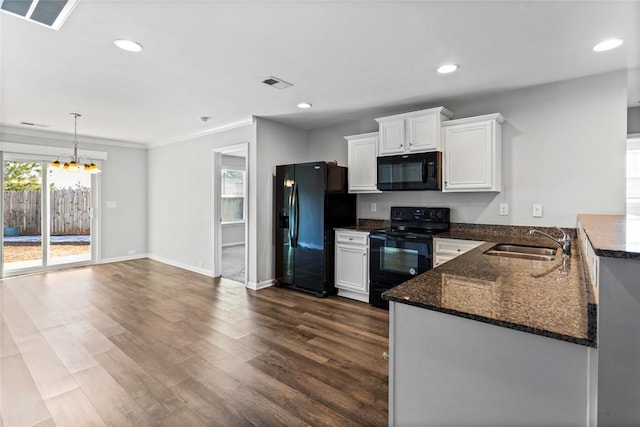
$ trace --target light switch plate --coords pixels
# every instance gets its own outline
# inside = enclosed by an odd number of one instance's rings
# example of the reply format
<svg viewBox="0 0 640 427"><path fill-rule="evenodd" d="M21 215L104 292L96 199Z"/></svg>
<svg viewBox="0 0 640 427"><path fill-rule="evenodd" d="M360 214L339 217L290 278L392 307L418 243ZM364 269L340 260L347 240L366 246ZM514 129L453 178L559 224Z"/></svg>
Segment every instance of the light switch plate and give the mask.
<svg viewBox="0 0 640 427"><path fill-rule="evenodd" d="M509 215L509 205L506 203L501 203L499 206L499 215L504 216Z"/></svg>
<svg viewBox="0 0 640 427"><path fill-rule="evenodd" d="M376 203L371 203L370 208L371 212L375 212L377 211L377 207Z"/></svg>
<svg viewBox="0 0 640 427"><path fill-rule="evenodd" d="M532 209L532 216L535 217L542 217L543 215L543 205L541 204L533 204Z"/></svg>

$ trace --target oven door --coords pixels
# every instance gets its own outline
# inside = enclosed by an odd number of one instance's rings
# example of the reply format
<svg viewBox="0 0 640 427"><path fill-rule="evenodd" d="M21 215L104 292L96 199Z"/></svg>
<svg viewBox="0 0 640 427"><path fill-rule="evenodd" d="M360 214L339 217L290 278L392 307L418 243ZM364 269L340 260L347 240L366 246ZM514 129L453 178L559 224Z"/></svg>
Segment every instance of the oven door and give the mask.
<svg viewBox="0 0 640 427"><path fill-rule="evenodd" d="M425 237L415 238L371 233L370 238L370 281L383 284L394 286L404 282L432 268L432 262L431 245L432 237Z"/></svg>

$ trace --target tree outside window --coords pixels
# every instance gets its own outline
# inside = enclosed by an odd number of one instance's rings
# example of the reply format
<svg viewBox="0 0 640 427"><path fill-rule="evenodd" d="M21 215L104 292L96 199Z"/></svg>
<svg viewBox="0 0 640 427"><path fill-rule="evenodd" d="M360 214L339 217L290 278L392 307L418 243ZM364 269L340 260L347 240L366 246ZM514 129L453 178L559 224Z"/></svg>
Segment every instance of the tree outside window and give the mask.
<svg viewBox="0 0 640 427"><path fill-rule="evenodd" d="M240 170L222 169L222 175L221 218L223 222L244 221L244 190L245 172Z"/></svg>

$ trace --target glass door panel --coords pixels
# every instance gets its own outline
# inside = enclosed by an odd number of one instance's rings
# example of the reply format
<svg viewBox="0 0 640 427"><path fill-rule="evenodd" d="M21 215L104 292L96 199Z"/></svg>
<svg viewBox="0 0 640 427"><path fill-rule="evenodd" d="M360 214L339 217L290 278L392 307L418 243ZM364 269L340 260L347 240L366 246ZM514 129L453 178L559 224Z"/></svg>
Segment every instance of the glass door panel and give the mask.
<svg viewBox="0 0 640 427"><path fill-rule="evenodd" d="M4 196L3 263L5 272L43 266L42 211L42 164L33 162L5 161L3 165L4 179L3 198Z"/></svg>
<svg viewBox="0 0 640 427"><path fill-rule="evenodd" d="M58 169L49 169L48 181L49 193L48 203L49 207L48 225L49 229L49 243L48 264L53 265L91 260L91 175L86 173L71 173L67 171Z"/></svg>

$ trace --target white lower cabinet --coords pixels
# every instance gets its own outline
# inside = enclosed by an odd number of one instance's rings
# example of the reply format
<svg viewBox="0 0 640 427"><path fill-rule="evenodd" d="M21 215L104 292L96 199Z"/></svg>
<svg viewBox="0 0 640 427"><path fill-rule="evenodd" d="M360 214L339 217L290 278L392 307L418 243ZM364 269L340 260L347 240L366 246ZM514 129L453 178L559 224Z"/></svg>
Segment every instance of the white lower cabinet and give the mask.
<svg viewBox="0 0 640 427"><path fill-rule="evenodd" d="M349 298L365 302L369 302L369 248L368 239L369 233L360 231L339 229L335 231L336 235L335 260L335 285L338 290L338 295Z"/></svg>
<svg viewBox="0 0 640 427"><path fill-rule="evenodd" d="M433 266L435 267L439 266L452 259L484 243L484 241L467 240L443 238L433 238L433 249L434 255Z"/></svg>

